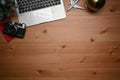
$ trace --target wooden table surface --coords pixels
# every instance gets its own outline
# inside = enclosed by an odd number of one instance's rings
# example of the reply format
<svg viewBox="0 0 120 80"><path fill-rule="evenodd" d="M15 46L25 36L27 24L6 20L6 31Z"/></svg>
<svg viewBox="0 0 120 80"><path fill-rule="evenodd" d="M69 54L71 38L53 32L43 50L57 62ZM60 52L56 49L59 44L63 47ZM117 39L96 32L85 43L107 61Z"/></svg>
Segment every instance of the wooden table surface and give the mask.
<svg viewBox="0 0 120 80"><path fill-rule="evenodd" d="M65 19L51 22L38 25L30 27L27 28L26 34L24 39L15 38L10 42L8 43L4 38L1 32L0 35L0 80L120 80L120 0L106 0L106 4L100 11L96 13L92 13L86 10L82 10L74 9L68 12L66 10L67 18ZM66 9L67 9L69 1L70 0L64 0L65 8ZM17 16L15 15L11 18L15 21L17 20ZM80 5L84 5L85 1L86 0L81 0Z"/></svg>

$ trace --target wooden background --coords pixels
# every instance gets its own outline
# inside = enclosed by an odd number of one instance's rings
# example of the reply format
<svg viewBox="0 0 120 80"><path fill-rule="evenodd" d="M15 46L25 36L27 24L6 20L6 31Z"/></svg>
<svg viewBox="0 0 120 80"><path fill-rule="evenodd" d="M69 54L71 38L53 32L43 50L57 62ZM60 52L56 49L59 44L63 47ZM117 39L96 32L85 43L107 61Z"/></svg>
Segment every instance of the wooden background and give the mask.
<svg viewBox="0 0 120 80"><path fill-rule="evenodd" d="M35 26L27 28L27 31L24 39L15 38L9 43L5 40L2 34L0 32L0 80L120 80L120 0L106 0L106 5L99 12L95 13L90 13L89 11L85 10L72 9L71 11L67 12L66 11L67 17L66 19L42 24ZM68 4L69 0L64 0L65 8L66 9L67 9L69 5ZM85 0L81 0L79 4L83 6L85 2ZM17 20L17 16L15 15L11 18L15 21Z"/></svg>

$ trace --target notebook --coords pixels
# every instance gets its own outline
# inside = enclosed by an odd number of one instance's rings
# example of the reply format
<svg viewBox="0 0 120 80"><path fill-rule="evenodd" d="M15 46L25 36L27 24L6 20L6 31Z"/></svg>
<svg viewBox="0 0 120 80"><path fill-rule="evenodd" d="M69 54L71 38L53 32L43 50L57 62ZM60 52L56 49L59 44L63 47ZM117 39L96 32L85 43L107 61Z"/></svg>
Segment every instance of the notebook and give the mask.
<svg viewBox="0 0 120 80"><path fill-rule="evenodd" d="M28 26L30 26L46 22L48 22L61 19L66 18L66 15L64 7L63 0L15 0L16 8L17 13L18 17L20 23L24 23Z"/></svg>

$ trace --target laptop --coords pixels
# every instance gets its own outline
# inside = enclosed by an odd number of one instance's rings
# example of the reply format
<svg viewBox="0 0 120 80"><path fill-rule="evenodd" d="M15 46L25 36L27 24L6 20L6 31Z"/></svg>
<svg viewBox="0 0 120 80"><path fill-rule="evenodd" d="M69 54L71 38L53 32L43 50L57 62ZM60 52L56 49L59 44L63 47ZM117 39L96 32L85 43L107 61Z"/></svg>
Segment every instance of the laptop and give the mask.
<svg viewBox="0 0 120 80"><path fill-rule="evenodd" d="M61 19L66 18L66 15L64 7L63 0L15 0L16 8L17 13L18 17L20 23L24 23L28 26L30 26L46 22L48 22Z"/></svg>

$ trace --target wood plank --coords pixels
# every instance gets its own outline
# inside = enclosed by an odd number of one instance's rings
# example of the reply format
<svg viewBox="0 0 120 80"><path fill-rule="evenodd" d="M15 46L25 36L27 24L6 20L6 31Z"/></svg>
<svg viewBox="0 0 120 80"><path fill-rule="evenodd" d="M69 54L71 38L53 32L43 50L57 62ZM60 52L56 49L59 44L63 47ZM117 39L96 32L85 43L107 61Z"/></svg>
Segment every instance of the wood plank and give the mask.
<svg viewBox="0 0 120 80"><path fill-rule="evenodd" d="M24 51L26 55L27 54L35 55L40 54L74 54L72 53L77 54L88 54L88 50L89 52L89 54L109 54L107 55L111 54L110 55L112 54L119 55L120 47L120 43L118 41L112 42L90 42L92 41L86 42L82 42L84 41L78 42L41 42L37 41L33 43L31 41L29 42L30 41L26 42L28 41L22 42L22 41L20 42L16 42L11 44L8 49L9 53L9 54L14 55L15 55L19 54L24 55ZM0 54L2 55L6 54L4 53L5 54ZM36 47L33 47L34 46ZM64 46L66 47L63 47Z"/></svg>
<svg viewBox="0 0 120 80"><path fill-rule="evenodd" d="M35 70L37 71L33 70L28 70L30 69L24 70L24 69L22 70L18 69L20 70L15 69L11 70L7 70L1 71L0 76L3 77L77 77L81 78L88 77L94 77L92 78L96 77L94 78L99 77L97 78L103 77L107 77L112 76L113 79L115 77L120 78L119 73L120 75L120 69L112 69L96 68L92 69L94 68L88 68L86 69L77 69L63 70L50 69L44 70L45 69Z"/></svg>
<svg viewBox="0 0 120 80"><path fill-rule="evenodd" d="M0 79L5 80L81 80L77 77L69 77L71 78L65 77L47 77L43 78L37 77L9 77L7 78L5 77ZM104 77L98 78L90 78L84 77L86 78L80 78L83 80L87 80L85 79L92 80L90 79L95 80L112 80L114 79L110 77L112 76L108 77ZM118 80L120 79L115 77L114 80Z"/></svg>

